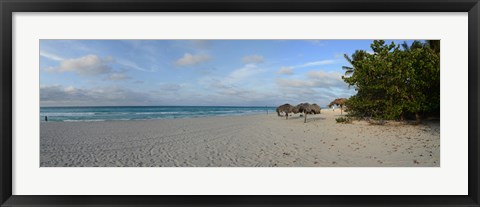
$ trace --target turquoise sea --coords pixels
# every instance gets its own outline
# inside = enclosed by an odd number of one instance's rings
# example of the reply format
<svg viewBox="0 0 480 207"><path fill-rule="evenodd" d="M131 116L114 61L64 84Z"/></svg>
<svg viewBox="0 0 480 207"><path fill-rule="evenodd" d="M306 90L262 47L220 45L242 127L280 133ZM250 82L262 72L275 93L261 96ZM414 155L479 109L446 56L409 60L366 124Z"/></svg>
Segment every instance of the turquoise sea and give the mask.
<svg viewBox="0 0 480 207"><path fill-rule="evenodd" d="M171 119L192 118L201 117L224 116L237 116L257 114L275 113L275 107L257 107L223 106L125 106L105 107L40 107L40 121L44 123L46 115L48 117L48 121L59 122L92 121L128 120L142 120L165 119Z"/></svg>

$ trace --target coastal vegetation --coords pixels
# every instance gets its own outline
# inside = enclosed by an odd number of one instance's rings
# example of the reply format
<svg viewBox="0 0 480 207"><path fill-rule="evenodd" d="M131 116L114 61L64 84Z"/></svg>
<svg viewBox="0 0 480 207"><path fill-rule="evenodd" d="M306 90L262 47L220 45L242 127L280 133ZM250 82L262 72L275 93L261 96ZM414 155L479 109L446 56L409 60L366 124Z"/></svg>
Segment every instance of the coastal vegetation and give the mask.
<svg viewBox="0 0 480 207"><path fill-rule="evenodd" d="M396 120L416 119L417 124L423 116L439 116L440 112L440 40L428 40L424 42L414 41L410 46L406 43L400 44L391 43L387 44L382 40L375 40L371 45L372 51L358 50L349 57L346 53L344 56L351 66L344 66L345 74L342 78L349 86L354 87L357 92L354 96L350 97L345 103L350 116L363 117L369 117L377 119Z"/></svg>
<svg viewBox="0 0 480 207"><path fill-rule="evenodd" d="M352 123L352 119L348 117L340 117L335 119L337 123L346 123L344 124L348 123Z"/></svg>

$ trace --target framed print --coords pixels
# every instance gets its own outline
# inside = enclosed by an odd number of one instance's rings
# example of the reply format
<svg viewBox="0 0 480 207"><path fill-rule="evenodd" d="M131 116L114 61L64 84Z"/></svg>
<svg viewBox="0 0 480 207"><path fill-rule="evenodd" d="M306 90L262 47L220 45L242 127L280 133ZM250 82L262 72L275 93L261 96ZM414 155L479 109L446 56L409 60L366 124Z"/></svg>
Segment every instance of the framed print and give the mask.
<svg viewBox="0 0 480 207"><path fill-rule="evenodd" d="M425 205L478 206L478 29L478 1L353 1L231 1L227 2L211 1L76 1L1 1L1 100L1 206L42 206L59 205L112 206L121 205L184 206L229 205L236 206Z"/></svg>

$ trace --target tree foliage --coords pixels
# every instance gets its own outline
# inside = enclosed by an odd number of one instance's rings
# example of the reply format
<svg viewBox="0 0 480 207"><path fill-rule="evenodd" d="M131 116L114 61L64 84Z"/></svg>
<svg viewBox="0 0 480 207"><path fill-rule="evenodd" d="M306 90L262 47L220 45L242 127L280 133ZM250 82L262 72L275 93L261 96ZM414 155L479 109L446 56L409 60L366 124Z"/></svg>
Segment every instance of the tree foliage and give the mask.
<svg viewBox="0 0 480 207"><path fill-rule="evenodd" d="M430 40L425 42L415 41L410 45L406 43L400 44L391 43L387 44L382 40L376 40L370 45L373 52L369 53L362 50L358 50L350 57L345 55L346 59L352 66L344 66L345 76L342 77L344 81L357 90L357 94L351 97L346 103L350 114L355 116L381 118L382 119L395 119L416 118L418 122L421 115L438 115L440 108L440 45L438 40Z"/></svg>

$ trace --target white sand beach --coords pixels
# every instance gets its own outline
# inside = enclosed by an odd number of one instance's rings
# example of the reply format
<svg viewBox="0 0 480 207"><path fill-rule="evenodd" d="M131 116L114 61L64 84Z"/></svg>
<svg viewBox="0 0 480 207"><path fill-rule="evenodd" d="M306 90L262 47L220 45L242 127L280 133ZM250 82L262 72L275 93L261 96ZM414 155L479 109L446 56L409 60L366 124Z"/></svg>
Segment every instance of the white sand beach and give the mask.
<svg viewBox="0 0 480 207"><path fill-rule="evenodd" d="M440 129L439 122L426 122L420 125L408 125L396 123L388 123L384 125L371 125L364 121L355 121L351 124L337 124L335 120L340 114L340 110L333 111L329 108L318 115L308 115L308 123L303 123L303 118L297 114L287 120L272 113L246 116L217 117L182 119L134 121L78 122L42 122L40 133L40 167L82 167L86 166L117 167L174 167L178 166L195 167L357 167L440 167Z"/></svg>

